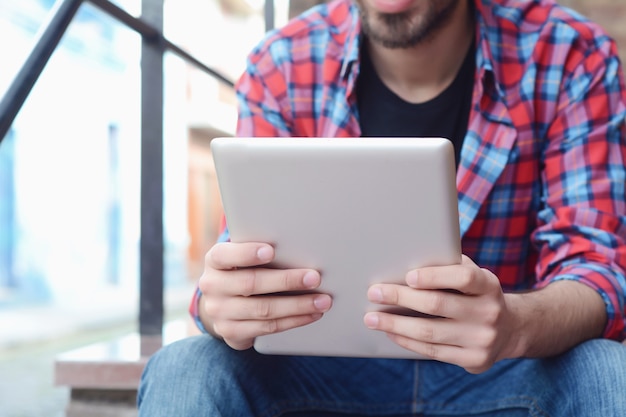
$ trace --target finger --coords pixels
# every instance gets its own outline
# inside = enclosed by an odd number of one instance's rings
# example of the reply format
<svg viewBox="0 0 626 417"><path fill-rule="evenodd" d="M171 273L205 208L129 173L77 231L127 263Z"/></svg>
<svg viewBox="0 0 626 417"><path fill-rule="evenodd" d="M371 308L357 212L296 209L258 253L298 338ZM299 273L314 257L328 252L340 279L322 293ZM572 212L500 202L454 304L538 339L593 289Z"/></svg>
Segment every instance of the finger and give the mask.
<svg viewBox="0 0 626 417"><path fill-rule="evenodd" d="M494 343L496 339L496 333L494 329L475 325L463 324L447 319L419 318L402 316L379 312L370 312L365 315L364 322L370 329L384 331L396 344L430 359L456 364L473 373L481 372L489 368L494 362Z"/></svg>
<svg viewBox="0 0 626 417"><path fill-rule="evenodd" d="M369 301L377 304L403 307L418 312L434 316L440 317L461 319L466 317L469 313L468 296L440 290L424 290L411 288L403 285L389 284L376 284L370 287L367 294Z"/></svg>
<svg viewBox="0 0 626 417"><path fill-rule="evenodd" d="M426 267L410 271L405 277L407 285L413 288L424 289L443 289L452 290L466 294L483 294L501 287L496 276L489 271L478 267L471 259L464 255L461 264L457 265L430 267Z"/></svg>
<svg viewBox="0 0 626 417"><path fill-rule="evenodd" d="M329 310L332 305L332 298L326 294L308 294L310 295L287 296L230 297L224 298L214 298L206 299L203 307L209 316L214 317L218 320L252 320L265 321L305 315L323 313Z"/></svg>
<svg viewBox="0 0 626 417"><path fill-rule="evenodd" d="M261 265L269 263L274 257L274 250L272 246L264 243L259 243L251 242L241 243L225 242L214 245L207 253L205 257L205 266L215 269L227 270L239 267L247 267Z"/></svg>
<svg viewBox="0 0 626 417"><path fill-rule="evenodd" d="M269 320L217 321L213 326L214 332L223 338L226 343L233 348L239 350L247 349L253 346L254 341L258 336L276 333L303 326L319 320L322 316L321 312L316 314L293 316Z"/></svg>
<svg viewBox="0 0 626 417"><path fill-rule="evenodd" d="M451 324L447 319L427 319L411 318L384 313L372 312L365 315L364 321L369 328L386 332L387 336L398 345L406 349L414 352L426 358L458 365L473 373L477 373L486 370L494 363L490 354L491 350L478 343L476 347L471 343L467 347L464 342L472 340L475 336L474 331L468 328L464 328Z"/></svg>
<svg viewBox="0 0 626 417"><path fill-rule="evenodd" d="M450 345L433 344L414 340L400 335L388 334L388 337L397 344L402 347L426 358L459 366L471 373L477 374L486 371L493 365L494 361L488 351L477 349L471 349Z"/></svg>
<svg viewBox="0 0 626 417"><path fill-rule="evenodd" d="M371 329L378 330L426 343L448 345L468 348L473 347L483 348L491 346L495 339L495 331L486 327L464 323L442 318L421 318L403 316L381 312L369 312L364 317L365 324Z"/></svg>
<svg viewBox="0 0 626 417"><path fill-rule="evenodd" d="M247 296L267 294L281 292L313 290L319 287L321 280L320 274L316 271L304 269L288 269L284 270L257 268L246 268L233 270L213 270L209 273L204 274L199 283L200 290L205 294L220 296Z"/></svg>

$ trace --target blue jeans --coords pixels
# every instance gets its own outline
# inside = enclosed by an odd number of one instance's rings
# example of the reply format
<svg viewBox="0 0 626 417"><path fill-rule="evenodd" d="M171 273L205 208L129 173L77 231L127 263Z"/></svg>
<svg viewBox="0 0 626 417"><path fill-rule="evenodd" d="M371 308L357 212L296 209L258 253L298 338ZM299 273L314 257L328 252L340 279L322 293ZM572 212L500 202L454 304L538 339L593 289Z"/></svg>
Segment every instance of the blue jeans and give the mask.
<svg viewBox="0 0 626 417"><path fill-rule="evenodd" d="M473 375L456 366L433 361L394 360L283 356L260 355L253 350L236 351L206 335L188 338L164 347L151 358L144 372L138 395L140 417L229 416L237 417L314 416L535 416L565 417L582 416L626 417L626 345L606 340L589 341L558 357L538 360L532 359L506 360L499 362L483 374Z"/></svg>

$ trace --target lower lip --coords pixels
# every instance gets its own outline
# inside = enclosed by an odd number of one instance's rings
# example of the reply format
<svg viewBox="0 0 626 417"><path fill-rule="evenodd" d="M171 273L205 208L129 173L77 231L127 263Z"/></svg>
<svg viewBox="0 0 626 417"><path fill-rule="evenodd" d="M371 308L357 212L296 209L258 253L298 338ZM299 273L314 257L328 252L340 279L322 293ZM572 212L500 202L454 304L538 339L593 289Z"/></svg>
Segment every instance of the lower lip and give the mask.
<svg viewBox="0 0 626 417"><path fill-rule="evenodd" d="M376 10L381 13L398 13L403 12L409 9L411 5L412 0L373 0L373 5Z"/></svg>

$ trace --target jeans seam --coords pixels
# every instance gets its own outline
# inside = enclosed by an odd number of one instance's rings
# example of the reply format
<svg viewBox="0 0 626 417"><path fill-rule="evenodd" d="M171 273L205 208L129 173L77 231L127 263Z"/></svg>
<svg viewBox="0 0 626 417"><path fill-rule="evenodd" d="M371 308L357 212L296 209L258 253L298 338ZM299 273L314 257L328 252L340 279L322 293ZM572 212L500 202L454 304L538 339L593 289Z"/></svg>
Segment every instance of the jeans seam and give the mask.
<svg viewBox="0 0 626 417"><path fill-rule="evenodd" d="M349 412L367 415L372 414L381 415L404 415L411 404L406 402L396 402L385 404L365 404L361 402L343 402L339 403L332 401L327 403L318 401L283 401L272 405L270 409L261 414L261 417L278 417L287 413L317 410L321 412L344 413Z"/></svg>
<svg viewBox="0 0 626 417"><path fill-rule="evenodd" d="M469 412L471 414L480 414L514 408L525 408L530 412L532 417L551 417L539 404L535 398L526 396L515 396L488 402L481 402L481 407ZM439 411L444 413L448 412L461 412L468 413L468 408L466 404L455 404L452 408L449 404L443 403L428 403L428 410L423 410L426 414ZM525 400L522 402L519 400Z"/></svg>
<svg viewBox="0 0 626 417"><path fill-rule="evenodd" d="M419 391L419 384L420 380L419 375L419 361L415 361L413 366L414 372L413 394L412 395L412 408L411 410L413 414L417 414L419 410L418 409L418 405L420 402L418 397L420 392Z"/></svg>

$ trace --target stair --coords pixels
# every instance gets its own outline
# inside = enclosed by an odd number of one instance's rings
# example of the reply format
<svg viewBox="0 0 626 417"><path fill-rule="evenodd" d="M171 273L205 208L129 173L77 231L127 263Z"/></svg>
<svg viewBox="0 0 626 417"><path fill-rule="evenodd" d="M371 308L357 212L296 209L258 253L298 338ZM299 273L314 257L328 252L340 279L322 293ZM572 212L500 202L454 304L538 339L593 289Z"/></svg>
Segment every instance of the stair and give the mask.
<svg viewBox="0 0 626 417"><path fill-rule="evenodd" d="M164 327L162 342L160 338L156 339L143 338L135 332L117 339L98 343L63 353L55 359L55 385L69 387L71 392L70 400L66 410L66 417L137 417L136 402L137 390L144 367L150 355L162 345L187 337L194 332L187 320L178 320L167 323Z"/></svg>

